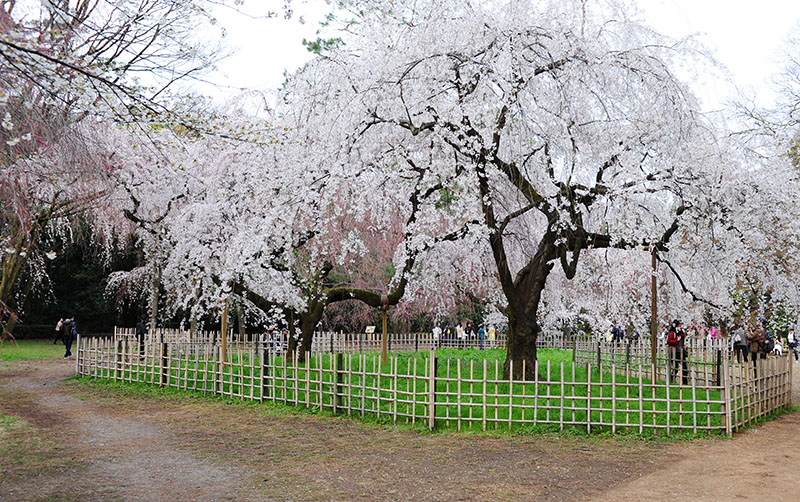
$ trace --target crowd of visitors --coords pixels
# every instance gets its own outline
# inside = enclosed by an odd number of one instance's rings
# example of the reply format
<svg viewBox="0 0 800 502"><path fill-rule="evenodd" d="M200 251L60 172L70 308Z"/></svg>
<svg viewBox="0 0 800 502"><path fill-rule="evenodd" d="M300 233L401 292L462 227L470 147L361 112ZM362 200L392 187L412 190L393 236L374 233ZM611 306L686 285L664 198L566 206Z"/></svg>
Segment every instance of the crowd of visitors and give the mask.
<svg viewBox="0 0 800 502"><path fill-rule="evenodd" d="M484 324L480 324L477 329L473 321L467 320L460 323L457 323L455 327L449 323L444 323L440 326L434 326L432 332L434 343L438 346L442 345L456 347L463 347L472 346L477 343L480 349L484 349L488 345L489 348L494 348L496 343L496 331L494 326L487 326Z"/></svg>
<svg viewBox="0 0 800 502"><path fill-rule="evenodd" d="M728 347L734 353L734 357L740 362L754 361L766 358L768 354L782 355L784 345L793 352L795 362L800 361L800 355L798 351L800 343L794 329L788 329L785 338L777 337L769 327L767 319L760 316L755 322L737 323L727 338ZM683 384L687 383L688 368L687 361L689 355L686 341L689 336L680 320L674 320L667 331L665 337L665 342L669 348L671 373L671 378L676 379L680 374ZM722 338L722 334L717 327L713 327L708 330L708 339Z"/></svg>
<svg viewBox="0 0 800 502"><path fill-rule="evenodd" d="M604 334L605 341L619 344L625 340L636 340L640 338L640 331L630 322L626 328L614 320Z"/></svg>
<svg viewBox="0 0 800 502"><path fill-rule="evenodd" d="M689 348L719 340L723 340L739 362L766 358L767 354L783 355L784 350L791 350L796 362L800 362L800 338L793 328L776 336L770 328L767 318L760 317L753 321L734 325L730 333L726 336L718 326L705 326L696 322L690 322L687 327L682 321L676 319L669 324L668 328L658 334L658 343L667 346L670 360L671 379L680 378L685 385L688 378L688 368ZM620 325L615 319L606 330L599 335L599 339L608 343L620 344L639 339L641 335L638 329L630 322L627 327Z"/></svg>

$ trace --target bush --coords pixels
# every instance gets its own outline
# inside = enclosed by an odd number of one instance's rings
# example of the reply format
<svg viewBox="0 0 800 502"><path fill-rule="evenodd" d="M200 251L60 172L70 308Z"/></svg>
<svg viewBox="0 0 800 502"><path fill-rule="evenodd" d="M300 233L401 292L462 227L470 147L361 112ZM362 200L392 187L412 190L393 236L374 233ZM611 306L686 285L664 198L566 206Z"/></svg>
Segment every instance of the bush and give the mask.
<svg viewBox="0 0 800 502"><path fill-rule="evenodd" d="M24 339L52 339L55 335L55 324L50 325L38 324L33 324L29 325L25 324L19 324L15 326L13 333L14 338L19 340Z"/></svg>

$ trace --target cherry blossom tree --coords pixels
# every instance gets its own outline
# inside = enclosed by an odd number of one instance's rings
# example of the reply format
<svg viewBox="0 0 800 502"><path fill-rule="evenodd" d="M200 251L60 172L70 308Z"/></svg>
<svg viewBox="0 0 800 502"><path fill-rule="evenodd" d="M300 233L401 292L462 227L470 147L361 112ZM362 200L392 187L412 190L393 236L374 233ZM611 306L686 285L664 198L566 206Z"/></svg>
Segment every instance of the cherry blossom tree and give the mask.
<svg viewBox="0 0 800 502"><path fill-rule="evenodd" d="M517 2L450 0L343 2L341 39L320 49L317 57L289 78L274 108L255 115L249 105L222 111L205 128L216 133L202 136L197 129L167 124L160 139L130 144L123 151L138 151L122 161L114 176L125 189L119 200L148 243L151 272L140 270L140 277L161 277L173 308L218 311L229 298L240 298L251 311L297 321L304 354L327 305L356 299L374 308L410 301L439 308L435 303L452 304L460 279L504 312L509 329L507 364L533 371L538 333L572 316L640 315L647 298L650 252L657 251L664 314L731 309L731 292L754 275L774 291L789 291L796 265L785 246L799 235L793 197L798 185L796 170L756 151L751 139L728 135L713 119L701 115L689 89L672 71L678 65L696 64L697 47L664 38L637 22L630 4L612 1ZM391 261L391 277L376 273Z"/></svg>
<svg viewBox="0 0 800 502"><path fill-rule="evenodd" d="M431 247L431 243L451 240L466 232L462 217L451 220L428 211L440 197L440 187L419 184L420 170L400 170L390 182L377 166L338 165L327 157L336 145L319 141L327 128L325 100L316 104L288 90L284 101L295 99L302 105L286 107L262 121L240 104L218 114L220 129L233 132L213 136L177 135L165 130L156 148L143 144L112 148L140 152L127 157L115 176L126 193L120 193L120 203L128 219L135 222L147 248L159 248L159 252L148 252L149 268L114 275L113 287L134 280L153 279L158 269L172 307L200 312L219 309L223 303L237 296L259 315L276 314L286 320L297 320L303 354L310 349L313 334L328 304L355 299L374 307L396 305L404 295L419 256ZM390 273L373 273L380 268Z"/></svg>
<svg viewBox="0 0 800 502"><path fill-rule="evenodd" d="M483 226L472 231L485 237L507 305L509 328L507 361L533 368L536 336L541 330L539 311L542 295L555 266L569 281L575 277L583 253L607 249L658 249L663 264L691 291L680 267L708 274L717 264L692 267L692 252L711 249L734 231L718 237L737 208L735 199L724 197L738 182L731 176L716 180L728 168L715 125L703 118L689 88L672 71L676 64L696 64L692 57L696 48L660 36L636 21L632 5L615 2L474 2L454 1L372 2L346 22L342 45L331 49L308 66L325 75L326 93L340 99L339 113L328 113L342 143L348 145L340 156L355 165L387 163L387 154L395 158L391 170L407 164L420 170L422 183L445 183L457 196L467 221L479 216Z"/></svg>
<svg viewBox="0 0 800 502"><path fill-rule="evenodd" d="M40 272L44 252L42 238L70 221L70 217L105 204L98 200L112 191L102 183L111 155L125 152L98 152L94 128L106 121L131 124L143 134L151 132L149 122L196 123L189 114L193 101L169 95L176 83L199 74L213 64L219 54L217 46L208 46L197 37L198 31L215 23L208 7L226 2L199 0L188 1L156 0L1 0L0 5L0 167L1 219L0 254L3 264L0 309L11 324L4 324L4 334L10 331L34 277Z"/></svg>

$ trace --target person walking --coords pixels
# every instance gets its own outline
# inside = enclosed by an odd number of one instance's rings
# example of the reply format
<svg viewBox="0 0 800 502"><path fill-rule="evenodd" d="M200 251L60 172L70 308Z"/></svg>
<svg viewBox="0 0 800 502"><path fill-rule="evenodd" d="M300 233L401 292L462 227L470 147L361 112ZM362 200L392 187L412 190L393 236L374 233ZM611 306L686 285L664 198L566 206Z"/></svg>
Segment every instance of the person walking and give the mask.
<svg viewBox="0 0 800 502"><path fill-rule="evenodd" d="M54 340L53 344L57 344L58 341L63 339L62 330L62 326L64 321L63 317L59 319L55 328L55 333Z"/></svg>
<svg viewBox="0 0 800 502"><path fill-rule="evenodd" d="M491 348L495 348L496 334L496 330L494 326L493 325L488 328L488 337L489 345Z"/></svg>
<svg viewBox="0 0 800 502"><path fill-rule="evenodd" d="M482 351L485 347L485 340L487 339L487 335L485 327L483 324L481 324L478 331L479 346Z"/></svg>
<svg viewBox="0 0 800 502"><path fill-rule="evenodd" d="M747 338L745 332L744 325L740 323L736 327L736 328L731 334L731 344L732 342L734 352L739 363L743 362L747 362L748 352Z"/></svg>
<svg viewBox="0 0 800 502"><path fill-rule="evenodd" d="M800 343L796 334L795 333L794 329L789 329L787 336L787 345L789 349L791 349L795 357L795 361L798 362L798 346Z"/></svg>
<svg viewBox="0 0 800 502"><path fill-rule="evenodd" d="M621 326L620 326L615 319L612 324L610 333L612 340L615 345L619 345L619 343L624 339L624 334Z"/></svg>
<svg viewBox="0 0 800 502"><path fill-rule="evenodd" d="M64 359L68 358L72 356L71 349L72 344L74 340L77 336L77 329L76 324L74 320L74 316L69 316L62 324L62 337L65 347L65 352Z"/></svg>
<svg viewBox="0 0 800 502"><path fill-rule="evenodd" d="M757 359L762 358L762 359L766 358L765 348L766 336L766 330L760 325L754 329L751 323L748 324L747 340L749 347L750 356L753 363L755 379L758 377L757 365Z"/></svg>
<svg viewBox="0 0 800 502"><path fill-rule="evenodd" d="M713 344L714 341L720 336L720 332L718 327L714 324L710 329L708 333L708 335Z"/></svg>
<svg viewBox="0 0 800 502"><path fill-rule="evenodd" d="M442 333L442 344L446 347L453 347L453 330L452 326L448 323L446 323L443 328Z"/></svg>
<svg viewBox="0 0 800 502"><path fill-rule="evenodd" d="M686 333L682 330L682 324L680 320L674 320L670 331L667 338L667 345L669 346L672 363L671 375L673 382L677 377L680 370L684 386L688 384L688 365L687 360L688 352L685 346Z"/></svg>
<svg viewBox="0 0 800 502"><path fill-rule="evenodd" d="M474 345L475 338L476 336L476 332L474 324L471 320L467 320L465 327L465 338L467 343L467 347L472 348Z"/></svg>
<svg viewBox="0 0 800 502"><path fill-rule="evenodd" d="M144 358L145 352L145 338L148 330L146 323L146 317L142 316L137 324L136 323L135 334L137 339L139 350L139 355L140 359Z"/></svg>

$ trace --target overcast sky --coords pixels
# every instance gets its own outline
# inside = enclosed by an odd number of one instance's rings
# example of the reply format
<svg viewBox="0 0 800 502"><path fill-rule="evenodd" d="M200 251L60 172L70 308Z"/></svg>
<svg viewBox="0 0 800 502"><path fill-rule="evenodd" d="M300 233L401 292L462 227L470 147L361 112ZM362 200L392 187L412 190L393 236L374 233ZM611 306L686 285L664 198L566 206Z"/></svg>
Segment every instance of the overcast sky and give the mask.
<svg viewBox="0 0 800 502"><path fill-rule="evenodd" d="M694 86L706 110L717 109L739 92L763 105L769 104L774 96L769 84L775 73L779 71L784 42L789 32L800 23L800 0L637 0L647 22L661 33L677 38L695 35L731 73L732 79L702 76ZM236 54L220 63L218 72L208 77L222 88L203 88L204 92L221 97L236 93L239 88L268 89L280 85L285 71L293 71L309 59L310 55L301 44L303 38L314 39L319 22L330 9L323 0L293 0L294 15L291 20L277 19L252 19L227 11L218 13L221 23L228 28L227 44ZM250 0L250 9L268 7L280 12L283 0Z"/></svg>

